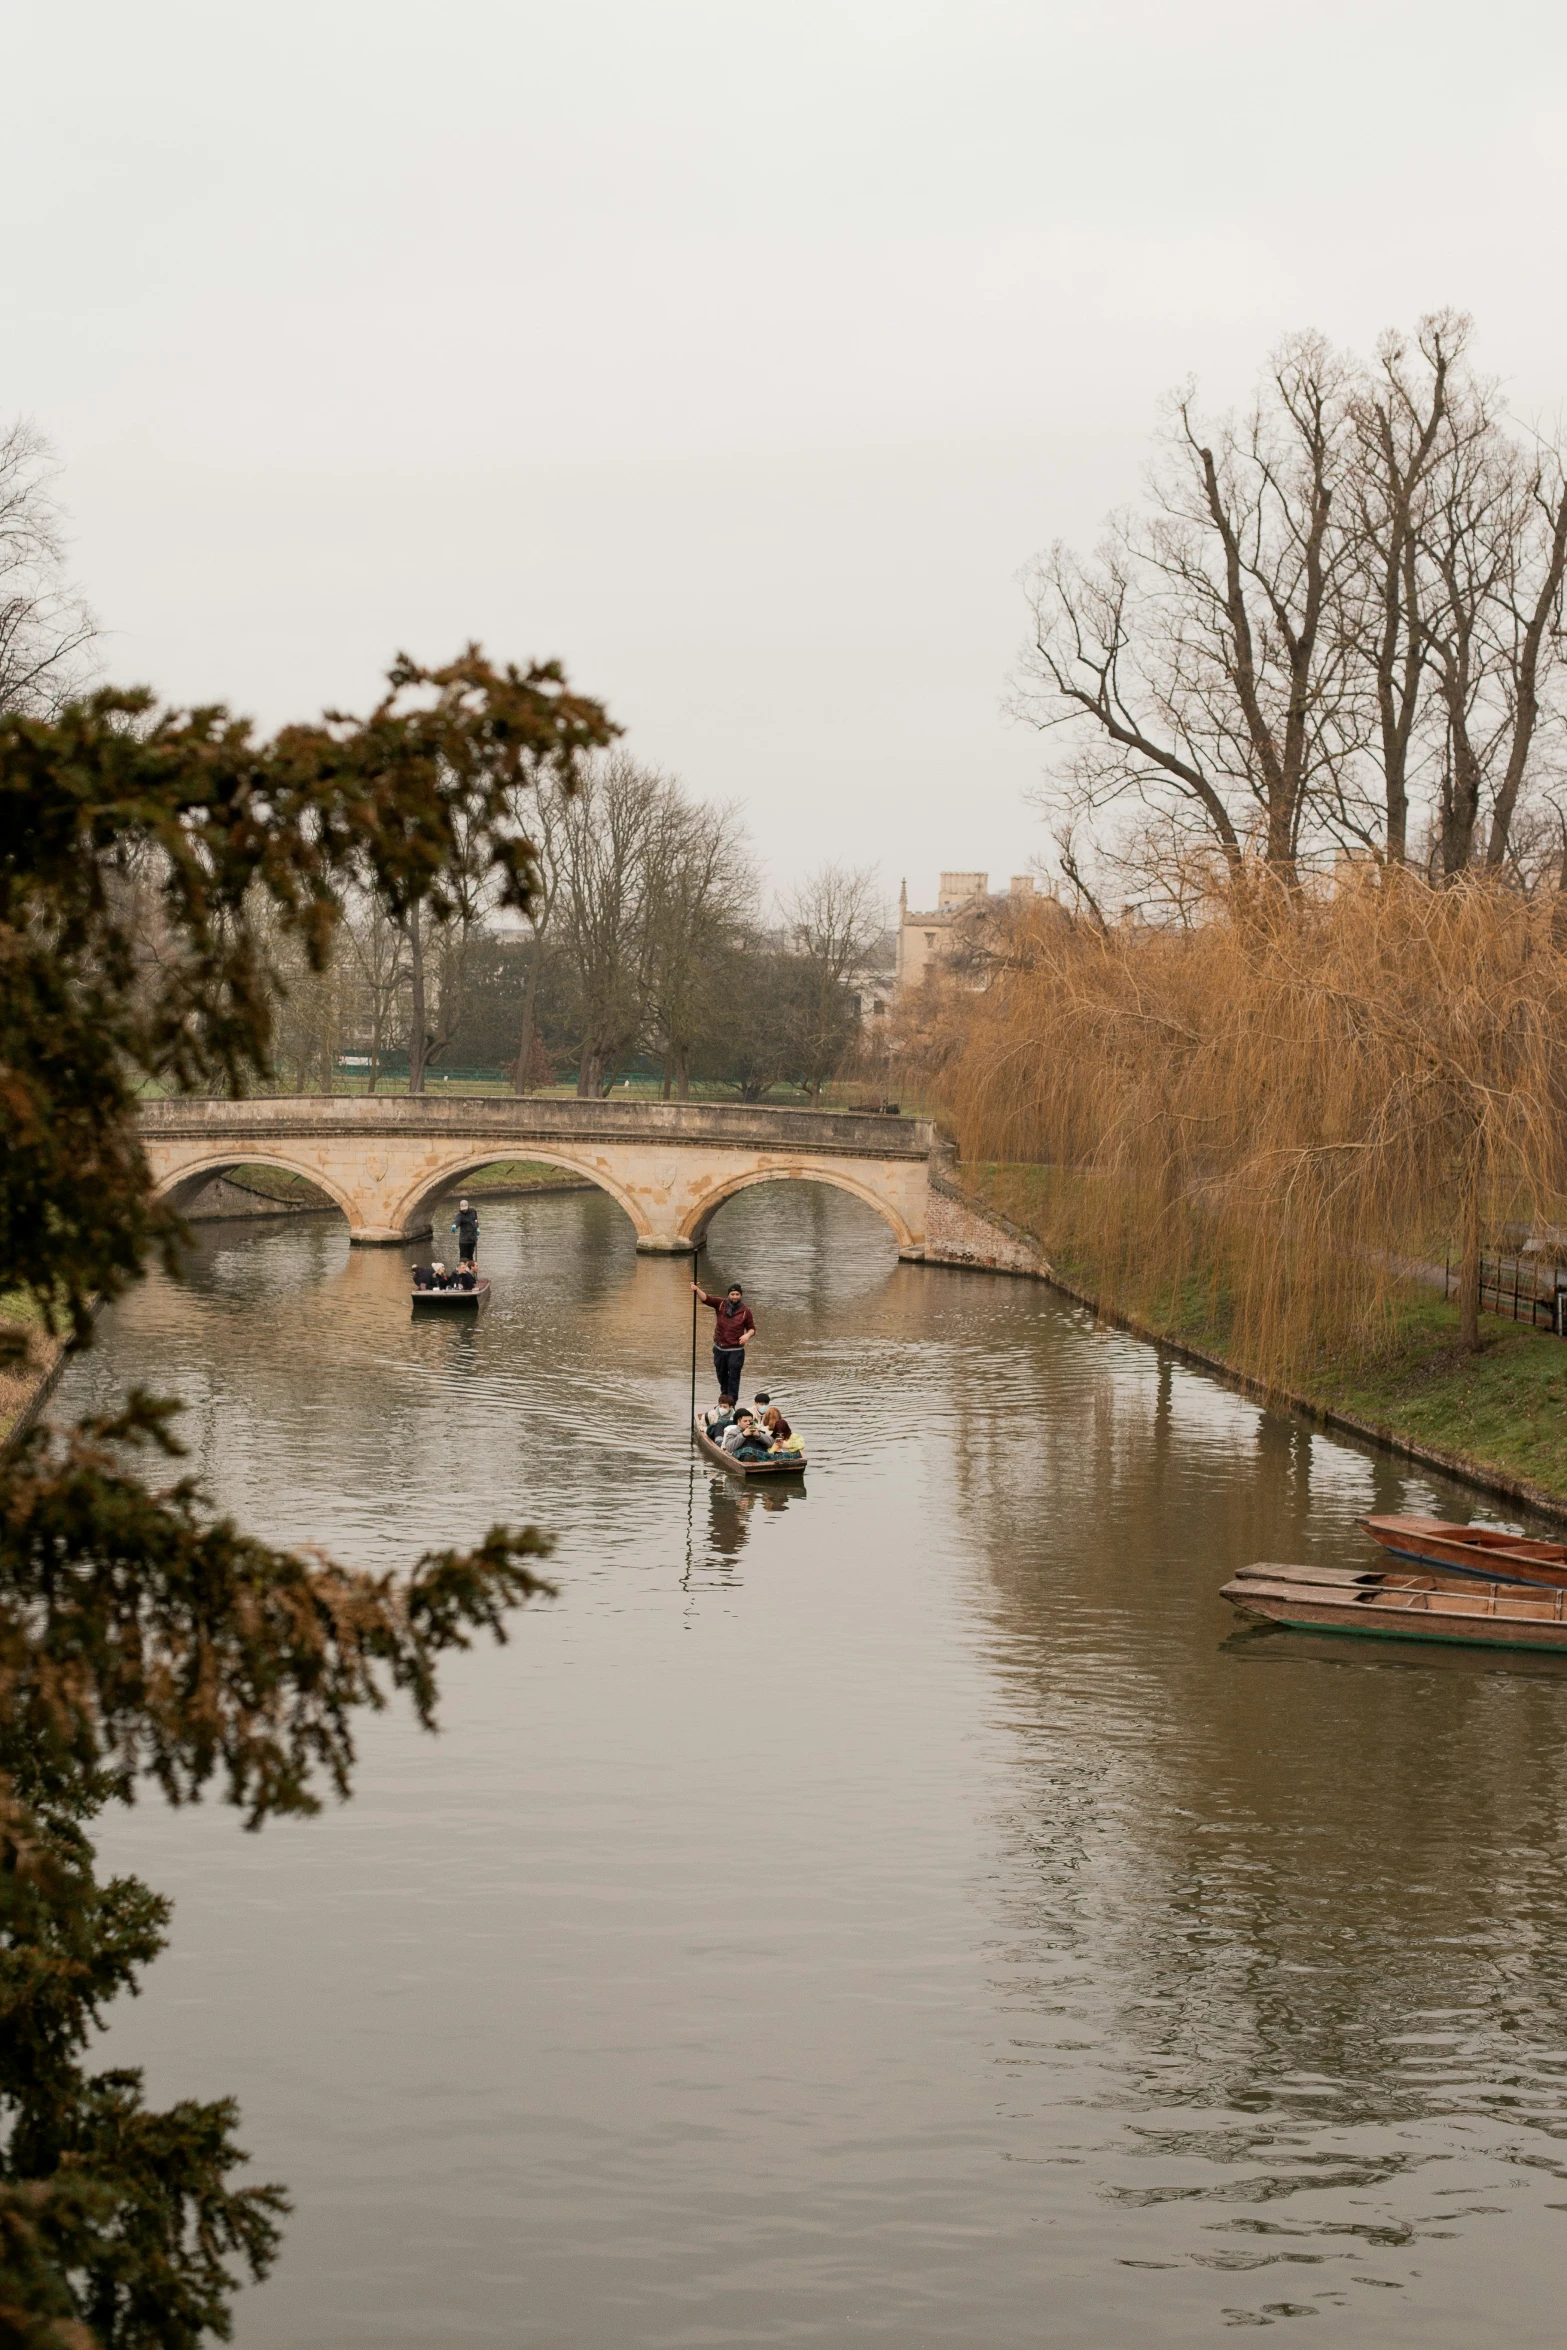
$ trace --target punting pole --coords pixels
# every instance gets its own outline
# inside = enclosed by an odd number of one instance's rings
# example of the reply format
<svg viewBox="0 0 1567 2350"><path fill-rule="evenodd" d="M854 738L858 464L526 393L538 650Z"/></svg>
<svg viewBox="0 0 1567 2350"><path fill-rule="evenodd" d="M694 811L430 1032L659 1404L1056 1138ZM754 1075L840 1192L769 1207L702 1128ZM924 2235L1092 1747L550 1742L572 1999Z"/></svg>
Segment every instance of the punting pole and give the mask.
<svg viewBox="0 0 1567 2350"><path fill-rule="evenodd" d="M695 1426L695 1389L696 1385L698 1310L699 1300L693 1289L691 1324L690 1406L688 1426ZM694 1277L700 1260L701 1248L699 1242L691 1260Z"/></svg>

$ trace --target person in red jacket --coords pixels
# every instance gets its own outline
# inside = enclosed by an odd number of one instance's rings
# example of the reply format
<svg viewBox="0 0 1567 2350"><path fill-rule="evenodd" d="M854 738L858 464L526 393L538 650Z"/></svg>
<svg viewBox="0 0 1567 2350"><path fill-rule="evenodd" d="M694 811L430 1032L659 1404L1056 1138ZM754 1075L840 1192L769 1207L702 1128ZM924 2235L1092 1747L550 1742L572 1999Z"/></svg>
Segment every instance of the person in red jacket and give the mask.
<svg viewBox="0 0 1567 2350"><path fill-rule="evenodd" d="M756 1334L756 1326L749 1307L744 1304L742 1285L732 1284L723 1299L705 1292L698 1284L692 1283L694 1294L715 1313L713 1364L720 1394L739 1396L744 1371L745 1349L749 1337Z"/></svg>

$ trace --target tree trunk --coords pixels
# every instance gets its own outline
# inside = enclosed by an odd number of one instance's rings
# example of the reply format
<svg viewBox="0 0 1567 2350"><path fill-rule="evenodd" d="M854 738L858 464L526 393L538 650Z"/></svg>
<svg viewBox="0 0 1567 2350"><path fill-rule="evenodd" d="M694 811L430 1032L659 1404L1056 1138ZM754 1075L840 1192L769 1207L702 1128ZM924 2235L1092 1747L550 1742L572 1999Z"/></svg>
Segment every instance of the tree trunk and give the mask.
<svg viewBox="0 0 1567 2350"><path fill-rule="evenodd" d="M529 1073L533 1058L540 944L536 933L528 960L521 1019L519 1049L513 1072L513 1092L520 1095L530 1090Z"/></svg>
<svg viewBox="0 0 1567 2350"><path fill-rule="evenodd" d="M1480 1212L1478 1177L1472 1172L1466 1178L1463 1206L1461 1261L1459 1275L1459 1345L1462 1352L1472 1353L1478 1349L1481 1281Z"/></svg>
<svg viewBox="0 0 1567 2350"><path fill-rule="evenodd" d="M428 1042L421 910L415 906L409 923L408 934L410 949L410 1017L408 1095L422 1095Z"/></svg>
<svg viewBox="0 0 1567 2350"><path fill-rule="evenodd" d="M1452 725L1451 770L1443 779L1440 814L1440 855L1443 880L1452 880L1466 872L1473 859L1483 780L1481 770L1470 743L1466 729L1461 722Z"/></svg>
<svg viewBox="0 0 1567 2350"><path fill-rule="evenodd" d="M675 1099L684 1102L691 1098L690 1049L682 1048L677 1051L675 1058Z"/></svg>
<svg viewBox="0 0 1567 2350"><path fill-rule="evenodd" d="M577 1098L598 1098L602 1092L603 1057L601 1053L584 1045L580 1055L576 1089Z"/></svg>

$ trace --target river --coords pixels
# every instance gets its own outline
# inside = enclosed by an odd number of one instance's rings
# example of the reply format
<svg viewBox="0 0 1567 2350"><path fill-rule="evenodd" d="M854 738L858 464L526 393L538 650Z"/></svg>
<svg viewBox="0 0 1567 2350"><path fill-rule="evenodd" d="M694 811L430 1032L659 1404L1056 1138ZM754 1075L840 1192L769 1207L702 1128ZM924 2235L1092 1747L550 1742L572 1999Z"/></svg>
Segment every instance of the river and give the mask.
<svg viewBox="0 0 1567 2350"><path fill-rule="evenodd" d="M133 1379L182 1397L195 1466L246 1526L378 1569L521 1518L554 1530L560 1598L525 1610L509 1643L448 1661L438 1739L394 1711L366 1723L353 1802L248 1836L221 1803L173 1814L153 1798L104 1822L103 1853L176 1897L173 1945L107 2035L109 2060L144 2063L155 2099L237 2093L257 2175L286 2180L298 2205L275 2276L237 2304L240 2350L706 2350L740 2344L1078 2350L1213 2342L1227 2328L1315 2319L1311 2338L1436 2350L1557 2343L1567 2215L1567 1667L1237 1629L1217 1587L1251 1558L1358 1560L1367 1507L1487 1515L1480 1498L1259 1408L1022 1280L901 1264L869 1211L820 1186L751 1190L721 1211L703 1272L744 1281L760 1327L752 1367L804 1432L813 1462L802 1493L747 1493L692 1459L685 1437L691 1305L685 1264L636 1258L629 1223L596 1193L487 1206L483 1255L497 1294L476 1324L409 1318L402 1255L351 1250L336 1220L208 1228L179 1280L155 1274L107 1316L54 1408L84 1410Z"/></svg>

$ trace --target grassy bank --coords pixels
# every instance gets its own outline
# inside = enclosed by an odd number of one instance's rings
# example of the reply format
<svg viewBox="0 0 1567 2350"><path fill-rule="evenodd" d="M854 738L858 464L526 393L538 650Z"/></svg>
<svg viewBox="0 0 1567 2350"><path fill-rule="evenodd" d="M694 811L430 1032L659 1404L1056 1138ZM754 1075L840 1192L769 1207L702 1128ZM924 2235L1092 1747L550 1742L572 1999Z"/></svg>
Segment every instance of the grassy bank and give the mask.
<svg viewBox="0 0 1567 2350"><path fill-rule="evenodd" d="M566 1168L542 1162L522 1161L496 1161L488 1164L479 1172L452 1185L453 1192L461 1191L472 1198L495 1198L553 1190L593 1188L587 1179Z"/></svg>
<svg viewBox="0 0 1567 2350"><path fill-rule="evenodd" d="M1481 1317L1481 1349L1467 1357L1457 1349L1458 1309L1436 1293L1412 1285L1396 1299L1386 1340L1375 1349L1321 1351L1294 1385L1301 1400L1320 1412L1345 1415L1402 1442L1466 1465L1491 1482L1525 1486L1567 1508L1567 1342L1488 1315ZM1060 1243L1059 1178L1039 1165L964 1165L958 1179L971 1198L1037 1240L1066 1285L1091 1298L1102 1295L1102 1273L1089 1257ZM1231 1305L1221 1281L1200 1269L1176 1283L1149 1283L1124 1305L1127 1320L1148 1332L1217 1359L1244 1378L1255 1374L1233 1344Z"/></svg>
<svg viewBox="0 0 1567 2350"><path fill-rule="evenodd" d="M0 1320L24 1328L28 1344L27 1355L0 1364L0 1448L22 1427L46 1383L52 1379L63 1354L62 1341L50 1337L43 1325L41 1314L33 1301L11 1293L0 1297Z"/></svg>
<svg viewBox="0 0 1567 2350"><path fill-rule="evenodd" d="M561 1189L584 1188L585 1179L562 1167L538 1162L501 1160L488 1163L481 1170L452 1184L452 1191L462 1190L476 1198L497 1198ZM226 1171L223 1180L228 1186L285 1210L339 1212L327 1195L305 1177L280 1167L264 1164L237 1166ZM198 1221L203 1220L199 1198L194 1212Z"/></svg>

